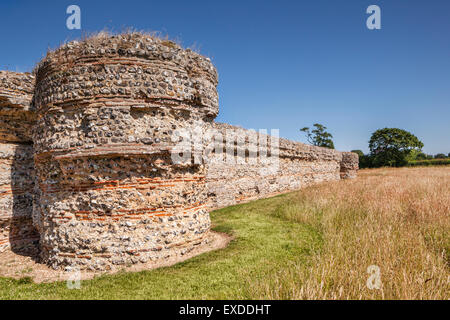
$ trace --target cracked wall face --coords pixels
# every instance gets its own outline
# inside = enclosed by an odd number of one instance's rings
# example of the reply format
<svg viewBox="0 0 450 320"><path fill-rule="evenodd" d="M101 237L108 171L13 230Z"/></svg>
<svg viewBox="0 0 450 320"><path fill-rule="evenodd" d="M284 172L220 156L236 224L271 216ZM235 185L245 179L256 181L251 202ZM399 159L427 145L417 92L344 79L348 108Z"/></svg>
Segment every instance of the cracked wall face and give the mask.
<svg viewBox="0 0 450 320"><path fill-rule="evenodd" d="M36 67L35 76L0 71L0 249L19 243L32 243L38 238L42 261L55 268L68 266L94 270L107 270L123 265L159 260L186 253L207 241L211 223L208 210L298 189L314 183L355 177L358 166L358 155L309 146L284 139L279 140L279 169L271 172L269 163L247 163L244 155L239 164L229 164L219 161L217 154L211 153L206 163L174 162L171 153L179 141L173 141L174 132L180 129L189 131L215 129L221 132L232 129L235 136L245 135L247 130L213 121L218 112L217 71L208 59L168 41L136 33L114 36L99 35L82 42L71 42L52 52ZM244 154L254 147L251 143L244 147Z"/></svg>

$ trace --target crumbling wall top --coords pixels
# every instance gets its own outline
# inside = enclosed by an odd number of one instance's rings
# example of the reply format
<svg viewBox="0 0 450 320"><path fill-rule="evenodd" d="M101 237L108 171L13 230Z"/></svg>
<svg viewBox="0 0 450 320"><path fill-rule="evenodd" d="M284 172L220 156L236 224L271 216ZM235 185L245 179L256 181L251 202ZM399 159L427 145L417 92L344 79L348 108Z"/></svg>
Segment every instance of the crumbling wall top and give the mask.
<svg viewBox="0 0 450 320"><path fill-rule="evenodd" d="M326 161L342 161L342 152L332 149L308 145L303 143L282 138L279 138L279 154L280 158L292 158L311 161L321 160ZM214 128L222 132L224 132L228 130L236 135L245 136L249 133L249 130L237 126L216 122L214 124ZM269 147L271 136L269 135L265 135L267 140L267 144ZM258 137L259 135L265 136L257 132ZM226 139L225 134L222 138Z"/></svg>
<svg viewBox="0 0 450 320"><path fill-rule="evenodd" d="M37 109L50 104L59 104L72 100L85 100L89 98L125 98L146 101L162 100L190 105L214 118L218 112L218 98L217 94L218 74L210 59L188 49L184 49L174 42L146 34L134 33L115 35L101 33L81 41L73 41L62 46L57 50L48 52L47 56L36 66L35 71L37 81L36 94L36 105ZM52 96L42 96L48 93Z"/></svg>
<svg viewBox="0 0 450 320"><path fill-rule="evenodd" d="M218 76L217 71L209 59L189 49L184 49L175 42L150 35L136 32L116 35L110 35L106 33L100 33L83 41L73 41L65 44L53 51L48 52L46 57L38 64L35 70L42 71L50 64L67 64L77 62L81 62L88 57L99 56L106 58L116 56L132 57L141 58L147 60L157 60L171 62L176 65L185 67L193 74L202 74L208 76L217 86L218 80Z"/></svg>

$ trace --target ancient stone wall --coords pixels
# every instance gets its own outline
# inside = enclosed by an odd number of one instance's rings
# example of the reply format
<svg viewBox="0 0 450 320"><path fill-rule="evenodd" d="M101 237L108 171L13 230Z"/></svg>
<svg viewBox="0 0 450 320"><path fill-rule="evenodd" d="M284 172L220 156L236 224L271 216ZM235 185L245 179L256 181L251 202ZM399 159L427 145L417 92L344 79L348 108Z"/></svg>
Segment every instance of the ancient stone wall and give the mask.
<svg viewBox="0 0 450 320"><path fill-rule="evenodd" d="M30 74L23 74L14 72L0 71L0 251L9 248L19 251L25 250L40 237L32 225L32 214L34 178L33 151L31 133L31 129L34 119L31 103L34 86L34 77Z"/></svg>
<svg viewBox="0 0 450 320"><path fill-rule="evenodd" d="M255 151L259 148L260 134L257 134L257 138L252 140L248 139L239 147L245 149L240 152L234 151L235 160L230 162L217 160L218 156L212 152L208 165L207 174L208 200L211 208L218 208L291 191L316 183L354 177L358 168L358 158L356 154L341 152L335 150L307 145L285 139L279 139L278 163L271 162L271 137L262 134L264 143L268 148L266 161L262 161L261 157L256 152L256 159L251 159L250 154L251 150ZM213 127L220 132L226 149L227 139L231 139L233 144L237 145L238 137L251 137L254 133L242 128L216 122Z"/></svg>
<svg viewBox="0 0 450 320"><path fill-rule="evenodd" d="M341 179L343 179L356 178L358 169L359 169L359 158L358 154L351 152L342 152L342 160L340 166L340 175Z"/></svg>
<svg viewBox="0 0 450 320"><path fill-rule="evenodd" d="M63 265L77 265L84 268L103 270L118 265L161 259L176 254L183 254L205 240L211 225L206 203L205 169L203 165L173 163L169 154L174 144L171 140L173 131L181 127L185 129L208 126L218 113L217 72L209 60L191 51L184 50L174 43L137 34L108 37L99 36L80 43L70 43L51 53L41 62L37 69L35 98L37 119L34 135L35 160L40 196L40 204L33 216L42 236L40 241L43 260L56 267Z"/></svg>
<svg viewBox="0 0 450 320"><path fill-rule="evenodd" d="M0 249L32 246L38 238L42 262L57 268L72 266L94 270L105 270L126 264L153 261L184 254L207 241L210 227L209 210L298 189L317 182L356 177L358 158L356 154L314 147L283 139L276 140L278 148L271 148L273 137L262 134L238 144L239 138L250 136L248 130L213 122L218 112L217 73L210 60L172 42L141 34L135 33L115 36L99 35L80 42L71 42L48 54L36 68L34 75L0 71ZM175 134L180 129L190 132L212 130L221 133L224 139L218 146L207 139L202 140L202 147L213 146L214 151L208 153L203 162L193 161L198 155L195 150L182 162L173 160L182 139ZM225 150L228 144L232 145L231 162L224 161L218 150ZM269 147L266 155L260 150L262 140Z"/></svg>

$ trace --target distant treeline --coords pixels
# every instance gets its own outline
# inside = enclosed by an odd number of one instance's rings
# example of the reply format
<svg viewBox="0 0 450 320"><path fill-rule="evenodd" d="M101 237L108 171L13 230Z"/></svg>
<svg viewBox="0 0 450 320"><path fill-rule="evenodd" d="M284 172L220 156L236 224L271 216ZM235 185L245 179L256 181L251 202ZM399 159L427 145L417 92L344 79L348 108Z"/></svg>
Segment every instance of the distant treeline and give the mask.
<svg viewBox="0 0 450 320"><path fill-rule="evenodd" d="M423 144L416 136L409 132L398 128L386 128L378 130L373 133L369 142L369 147L370 153L366 155L360 150L352 150L359 155L359 161L360 168L395 167L414 166L446 165L450 164L450 153L446 154L441 153L434 155L428 155L422 152Z"/></svg>
<svg viewBox="0 0 450 320"><path fill-rule="evenodd" d="M407 166L411 167L418 166L423 166L446 165L450 165L450 153L446 155L441 153L434 155L429 155L419 152L411 151L410 154L405 157L405 161L400 165L395 165L399 167L402 166ZM370 154L365 154L360 150L351 150L359 155L359 166L361 169L366 168L373 168L380 167L374 160L374 156Z"/></svg>
<svg viewBox="0 0 450 320"><path fill-rule="evenodd" d="M423 166L442 165L450 165L450 157L446 157L448 158L442 158L426 160L415 160L409 161L407 166L413 167L414 166Z"/></svg>
<svg viewBox="0 0 450 320"><path fill-rule="evenodd" d="M447 154L439 153L435 155L428 155L422 152L424 145L415 135L405 130L397 128L383 128L375 131L372 135L369 142L370 154L365 154L360 150L351 150L359 155L359 168L395 167L412 166L450 165L450 153ZM300 130L306 134L308 142L312 145L334 149L333 136L324 125L316 123L313 128L305 127Z"/></svg>

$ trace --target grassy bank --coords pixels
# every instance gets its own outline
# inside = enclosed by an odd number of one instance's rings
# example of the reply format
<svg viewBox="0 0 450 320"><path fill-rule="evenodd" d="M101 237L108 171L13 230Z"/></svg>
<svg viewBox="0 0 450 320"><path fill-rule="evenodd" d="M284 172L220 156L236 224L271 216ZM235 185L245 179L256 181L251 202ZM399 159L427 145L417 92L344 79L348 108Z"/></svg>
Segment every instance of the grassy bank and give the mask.
<svg viewBox="0 0 450 320"><path fill-rule="evenodd" d="M214 211L212 217L215 230L232 234L235 238L226 249L208 253L171 267L136 273L110 275L82 282L81 290L68 290L65 283L33 284L26 280L0 279L0 299L201 299L383 299L449 299L450 255L450 167L378 169L360 171L359 179L327 183L307 188L298 192ZM373 264L380 268L381 289L369 289L366 284L369 276L366 269Z"/></svg>
<svg viewBox="0 0 450 320"><path fill-rule="evenodd" d="M64 282L37 285L23 280L0 279L0 299L27 299L31 298L48 299L232 299L251 299L253 293L249 291L249 284L255 281L263 281L274 276L278 271L291 265L307 261L310 254L320 246L321 241L318 233L307 226L278 217L274 213L285 201L285 195L248 204L226 208L212 213L215 230L232 234L235 238L226 249L205 254L174 266L151 271L105 276L81 283L81 290L68 290Z"/></svg>

